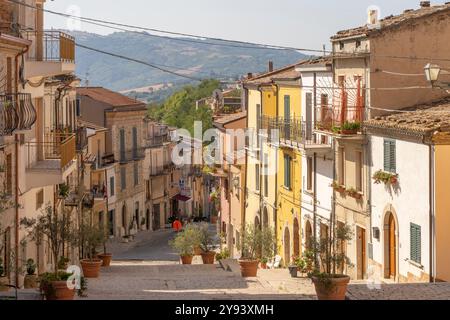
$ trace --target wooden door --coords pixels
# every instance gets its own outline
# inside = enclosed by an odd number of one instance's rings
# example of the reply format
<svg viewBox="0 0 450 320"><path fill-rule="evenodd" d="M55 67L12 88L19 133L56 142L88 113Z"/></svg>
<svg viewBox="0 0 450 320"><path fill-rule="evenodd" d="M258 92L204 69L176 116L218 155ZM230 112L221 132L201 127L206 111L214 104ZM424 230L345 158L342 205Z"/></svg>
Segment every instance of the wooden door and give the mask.
<svg viewBox="0 0 450 320"><path fill-rule="evenodd" d="M357 278L360 279L364 279L365 275L366 250L366 246L365 229L358 227L357 228Z"/></svg>
<svg viewBox="0 0 450 320"><path fill-rule="evenodd" d="M293 248L294 252L293 255L296 256L300 256L300 245L299 230L299 226L298 219L294 219L293 236Z"/></svg>
<svg viewBox="0 0 450 320"><path fill-rule="evenodd" d="M285 261L284 263L286 267L289 265L291 259L290 258L290 235L289 230L286 226L284 234L284 255Z"/></svg>
<svg viewBox="0 0 450 320"><path fill-rule="evenodd" d="M305 232L305 246L307 250L310 250L312 247L312 229L311 224L308 220L306 223Z"/></svg>
<svg viewBox="0 0 450 320"><path fill-rule="evenodd" d="M391 278L395 278L396 274L396 247L395 228L396 228L395 223L393 216L394 215L390 215L389 220L389 275Z"/></svg>

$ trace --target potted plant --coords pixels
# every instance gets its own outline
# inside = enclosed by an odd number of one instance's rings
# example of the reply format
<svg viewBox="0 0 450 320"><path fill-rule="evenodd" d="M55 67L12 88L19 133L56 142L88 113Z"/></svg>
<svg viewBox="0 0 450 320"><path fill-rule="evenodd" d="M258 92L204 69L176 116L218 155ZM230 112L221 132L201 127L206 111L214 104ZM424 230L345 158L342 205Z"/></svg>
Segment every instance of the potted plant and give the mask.
<svg viewBox="0 0 450 320"><path fill-rule="evenodd" d="M58 261L58 270L62 271L66 271L68 267L68 265L70 261L70 259L66 257L63 256L62 255Z"/></svg>
<svg viewBox="0 0 450 320"><path fill-rule="evenodd" d="M372 179L373 179L375 184L379 184L383 183L386 185L390 184L391 185L396 185L398 182L398 174L391 173L389 172L385 172L381 170L378 170L373 174Z"/></svg>
<svg viewBox="0 0 450 320"><path fill-rule="evenodd" d="M268 258L264 257L262 257L260 261L260 265L262 269L267 269L267 266Z"/></svg>
<svg viewBox="0 0 450 320"><path fill-rule="evenodd" d="M219 251L221 252L216 253L216 255L215 257L217 261L223 260L224 259L228 259L230 256L230 252L228 248L226 247L223 248Z"/></svg>
<svg viewBox="0 0 450 320"><path fill-rule="evenodd" d="M339 266L352 265L349 259L344 253L337 250L338 244L343 242L352 240L352 235L350 227L348 225L344 225L337 228L330 236L320 239L313 244L313 248L314 256L318 258L314 270L309 274L315 287L316 293L319 300L344 300L347 289L347 285L350 281L350 277L344 274L337 273Z"/></svg>
<svg viewBox="0 0 450 320"><path fill-rule="evenodd" d="M103 253L98 254L98 258L102 260L102 266L105 267L109 267L112 259L112 253L108 253L107 250L107 243L109 239L108 232L109 229L108 226L105 226L103 233L102 241L103 245Z"/></svg>
<svg viewBox="0 0 450 320"><path fill-rule="evenodd" d="M346 194L358 200L360 200L362 198L362 194L359 192L354 188L351 187L346 189Z"/></svg>
<svg viewBox="0 0 450 320"><path fill-rule="evenodd" d="M202 250L201 254L202 260L204 264L214 264L214 260L216 253L213 249L214 249L214 241L212 233L209 230L209 225L210 224L202 222L198 227L199 235L199 245L201 250Z"/></svg>
<svg viewBox="0 0 450 320"><path fill-rule="evenodd" d="M256 277L258 265L263 252L274 251L275 245L275 238L274 233L271 228L265 227L260 229L248 224L242 227L241 233L242 237L238 243L238 248L241 252L241 257L238 261L241 269L241 275L244 277Z"/></svg>
<svg viewBox="0 0 450 320"><path fill-rule="evenodd" d="M295 262L297 266L299 272L303 275L307 275L314 271L314 254L311 250L306 250L305 252L304 250L302 257L298 257Z"/></svg>
<svg viewBox="0 0 450 320"><path fill-rule="evenodd" d="M330 186L336 191L340 193L341 193L345 192L345 188L344 186L339 184L337 181L333 181Z"/></svg>
<svg viewBox="0 0 450 320"><path fill-rule="evenodd" d="M24 280L24 285L25 289L28 289L37 288L38 281L38 277L35 273L36 269L36 265L33 259L29 258L26 262L26 273Z"/></svg>
<svg viewBox="0 0 450 320"><path fill-rule="evenodd" d="M292 261L290 265L288 267L289 272L291 277L296 278L298 274L298 267L297 263L298 259L300 258L296 256L292 256Z"/></svg>
<svg viewBox="0 0 450 320"><path fill-rule="evenodd" d="M83 250L84 255L85 259L81 259L80 262L83 271L83 275L87 278L95 278L99 277L100 267L104 261L95 257L97 247L103 243L104 236L104 232L102 228L95 227L88 224L82 224L81 229L81 237L82 245L85 250Z"/></svg>
<svg viewBox="0 0 450 320"><path fill-rule="evenodd" d="M58 271L58 257L63 251L62 245L67 244L74 243L75 235L73 229L73 221L71 221L69 213L65 211L61 213L54 212L52 206L48 206L42 210L42 214L35 219L24 218L20 220L21 225L25 227L28 232L28 236L34 241L39 242L44 238L48 243L54 262L54 271L45 274L40 277L41 282L40 287L47 299L54 300L72 300L75 292L75 286L70 286L76 281L76 275L70 274L65 272ZM66 281L73 275L73 279L72 283Z"/></svg>
<svg viewBox="0 0 450 320"><path fill-rule="evenodd" d="M346 135L349 134L356 134L360 128L361 126L359 122L350 122L346 121L342 126L340 131L341 133Z"/></svg>
<svg viewBox="0 0 450 320"><path fill-rule="evenodd" d="M196 242L198 238L198 233L192 225L187 225L183 232L179 232L174 239L169 242L170 246L179 253L182 263L183 264L191 264L193 257L193 249Z"/></svg>
<svg viewBox="0 0 450 320"><path fill-rule="evenodd" d="M69 185L63 183L59 185L59 191L58 193L59 197L64 199L68 197L70 190L70 189Z"/></svg>

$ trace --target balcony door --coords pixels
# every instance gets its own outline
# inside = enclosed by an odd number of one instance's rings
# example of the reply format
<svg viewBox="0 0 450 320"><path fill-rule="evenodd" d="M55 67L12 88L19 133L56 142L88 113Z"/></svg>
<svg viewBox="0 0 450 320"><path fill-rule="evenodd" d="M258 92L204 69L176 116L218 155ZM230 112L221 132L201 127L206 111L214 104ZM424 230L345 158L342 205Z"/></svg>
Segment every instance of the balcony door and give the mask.
<svg viewBox="0 0 450 320"><path fill-rule="evenodd" d="M312 107L313 109L312 102L312 93L308 92L307 94L306 92L306 111L305 109L306 115L305 113L306 119L306 129L305 136L306 140L311 140L312 136L312 125L313 121L312 116Z"/></svg>
<svg viewBox="0 0 450 320"><path fill-rule="evenodd" d="M124 129L120 129L120 135L119 139L120 143L120 159L122 162L125 161L125 133Z"/></svg>
<svg viewBox="0 0 450 320"><path fill-rule="evenodd" d="M132 132L132 142L133 158L136 159L137 157L137 128L135 127L133 127Z"/></svg>

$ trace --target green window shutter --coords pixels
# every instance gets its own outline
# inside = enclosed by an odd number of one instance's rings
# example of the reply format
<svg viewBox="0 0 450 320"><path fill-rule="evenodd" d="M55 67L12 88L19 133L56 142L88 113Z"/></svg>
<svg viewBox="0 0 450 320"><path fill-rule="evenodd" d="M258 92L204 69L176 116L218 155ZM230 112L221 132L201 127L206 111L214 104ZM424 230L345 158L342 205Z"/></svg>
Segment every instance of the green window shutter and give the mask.
<svg viewBox="0 0 450 320"><path fill-rule="evenodd" d="M384 140L384 144L383 148L384 154L384 171L389 172L390 170L390 144L388 140Z"/></svg>
<svg viewBox="0 0 450 320"><path fill-rule="evenodd" d="M421 262L421 228L420 226L413 223L411 223L410 226L410 258L411 260L420 264Z"/></svg>
<svg viewBox="0 0 450 320"><path fill-rule="evenodd" d="M389 153L390 159L390 172L396 173L396 146L395 141L390 141L390 146L389 150L390 154Z"/></svg>
<svg viewBox="0 0 450 320"><path fill-rule="evenodd" d="M289 155L285 155L284 158L284 177L285 187L289 188L290 190L291 186L291 159Z"/></svg>

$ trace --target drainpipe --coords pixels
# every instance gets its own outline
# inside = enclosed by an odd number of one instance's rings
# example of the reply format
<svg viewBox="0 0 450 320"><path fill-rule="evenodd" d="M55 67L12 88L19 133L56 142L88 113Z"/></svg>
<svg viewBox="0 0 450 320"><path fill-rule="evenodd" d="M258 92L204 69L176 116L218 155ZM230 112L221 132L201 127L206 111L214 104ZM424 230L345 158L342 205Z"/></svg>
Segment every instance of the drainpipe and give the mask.
<svg viewBox="0 0 450 320"><path fill-rule="evenodd" d="M260 150L259 151L259 160L258 158L259 166L259 216L261 217L263 199L262 184L261 182L262 178L262 171L263 171L262 167L263 161L260 161L264 158L263 155L262 150L263 148L262 141L260 141L259 146ZM258 90L260 93L261 98L260 111L260 117L264 116L263 115L263 95L261 87L259 87ZM259 132L257 132L258 136L258 142L260 139ZM262 223L262 221L261 220L260 223L260 227ZM259 121L259 120L260 119L256 120Z"/></svg>
<svg viewBox="0 0 450 320"><path fill-rule="evenodd" d="M278 218L277 220L278 212L278 193L279 192L275 192L274 216L275 224L274 222L275 228L275 239L277 239L278 233L277 229L278 225ZM278 191L279 186L278 185L278 153L277 151L276 160L275 183L275 190ZM276 90L277 94L276 99L276 115L278 119L279 109L279 85L276 85ZM278 124L278 120L277 118L277 122ZM276 248L277 250L277 245Z"/></svg>
<svg viewBox="0 0 450 320"><path fill-rule="evenodd" d="M317 238L317 186L317 171L316 169L317 159L315 151L313 154L313 166L314 170L313 193L313 233L314 245L316 244ZM314 251L314 259L316 263L316 267L318 266L318 262L317 253L315 249ZM331 226L330 229L331 231Z"/></svg>
<svg viewBox="0 0 450 320"><path fill-rule="evenodd" d="M435 243L434 245L435 239L434 233L435 231L435 224L434 197L435 193L434 184L434 172L435 174L434 165L434 146L429 144L429 207L430 205L429 214L429 248L430 256L429 260L430 276L430 282L436 283L436 267L434 262L435 258Z"/></svg>

